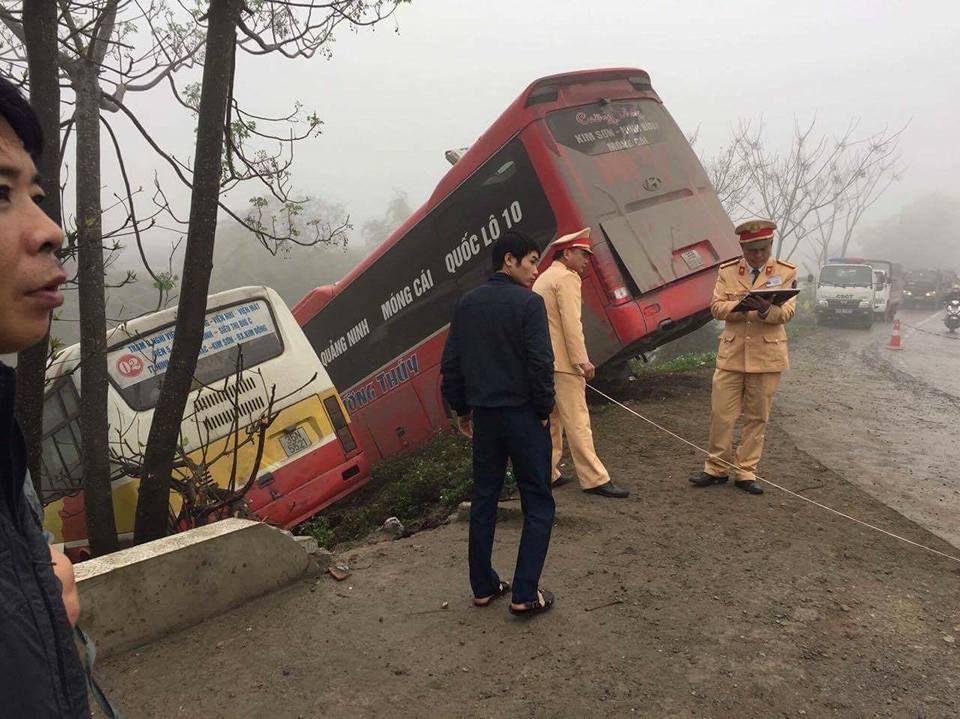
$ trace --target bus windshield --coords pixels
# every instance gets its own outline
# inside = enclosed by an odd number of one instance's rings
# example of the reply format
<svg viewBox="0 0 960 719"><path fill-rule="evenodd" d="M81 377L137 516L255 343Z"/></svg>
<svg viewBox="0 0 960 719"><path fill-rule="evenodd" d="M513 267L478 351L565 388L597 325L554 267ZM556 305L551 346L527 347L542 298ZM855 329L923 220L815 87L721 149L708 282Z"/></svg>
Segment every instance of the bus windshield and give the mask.
<svg viewBox="0 0 960 719"><path fill-rule="evenodd" d="M283 343L277 331L272 309L266 300L256 299L213 309L207 312L204 324L204 336L195 372L197 382L208 385L235 374L238 368L249 369L283 353ZM121 344L112 347L107 356L108 372L112 383L128 405L137 412L152 409L158 401L162 379L167 367L175 333L175 323L170 323L155 330L135 336Z"/></svg>
<svg viewBox="0 0 960 719"><path fill-rule="evenodd" d="M558 110L546 115L546 125L561 148L555 166L586 222L602 229L602 237L611 243L636 296L717 263L722 242L730 239L718 237L718 228L729 227L729 222L687 140L663 106L654 99L636 98L608 101Z"/></svg>

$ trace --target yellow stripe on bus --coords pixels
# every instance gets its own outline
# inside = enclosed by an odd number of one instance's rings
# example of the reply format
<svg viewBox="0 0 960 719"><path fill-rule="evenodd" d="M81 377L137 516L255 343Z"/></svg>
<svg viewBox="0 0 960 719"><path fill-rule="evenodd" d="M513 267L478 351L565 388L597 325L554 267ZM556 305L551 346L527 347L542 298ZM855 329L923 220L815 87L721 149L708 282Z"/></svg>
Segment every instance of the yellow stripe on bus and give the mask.
<svg viewBox="0 0 960 719"><path fill-rule="evenodd" d="M323 399L338 395L334 389L321 395L314 395L282 410L268 429L265 438L263 455L258 470L259 476L272 467L284 465L288 458L279 440L286 429L301 428L311 442L310 450L315 449L335 439L334 429L323 405ZM188 455L192 462L211 461L223 452L223 456L207 468L211 477L220 487L228 487L233 465L233 446L247 439L245 427L241 426L240 430L210 443L204 452L203 448L198 449ZM139 479L126 477L114 481L112 485L115 520L118 534L133 533L139 486ZM257 443L255 438L236 451L236 487L241 487L248 479L256 459ZM57 542L63 542L63 499L46 505L44 525L55 537ZM175 516L183 506L180 494L171 490L170 506ZM181 476L186 476L182 470L174 470Z"/></svg>

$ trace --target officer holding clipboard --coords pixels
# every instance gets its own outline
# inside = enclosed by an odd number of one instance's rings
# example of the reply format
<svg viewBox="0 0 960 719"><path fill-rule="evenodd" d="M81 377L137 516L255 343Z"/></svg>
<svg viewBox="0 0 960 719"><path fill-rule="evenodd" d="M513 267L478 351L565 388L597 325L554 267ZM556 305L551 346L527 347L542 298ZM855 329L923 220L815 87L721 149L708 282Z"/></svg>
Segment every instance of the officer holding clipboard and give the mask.
<svg viewBox="0 0 960 719"><path fill-rule="evenodd" d="M762 453L766 424L782 371L788 369L787 337L784 325L793 318L796 308L796 265L770 257L776 224L767 220L749 220L735 228L744 256L720 265L711 305L713 318L726 321L721 334L712 386L709 455L701 474L689 479L695 487L705 487L725 483L732 472L737 488L756 495L764 493L754 476ZM742 414L743 420L740 445L733 452L734 427Z"/></svg>

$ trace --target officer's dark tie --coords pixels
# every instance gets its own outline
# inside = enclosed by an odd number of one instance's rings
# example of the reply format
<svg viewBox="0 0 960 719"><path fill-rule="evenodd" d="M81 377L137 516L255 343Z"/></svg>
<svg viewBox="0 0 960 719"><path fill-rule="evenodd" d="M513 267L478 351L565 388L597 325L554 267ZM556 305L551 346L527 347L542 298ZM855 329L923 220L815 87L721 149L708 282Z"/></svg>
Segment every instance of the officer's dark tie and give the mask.
<svg viewBox="0 0 960 719"><path fill-rule="evenodd" d="M752 281L751 286L755 284L760 272L761 271L757 268L752 268Z"/></svg>

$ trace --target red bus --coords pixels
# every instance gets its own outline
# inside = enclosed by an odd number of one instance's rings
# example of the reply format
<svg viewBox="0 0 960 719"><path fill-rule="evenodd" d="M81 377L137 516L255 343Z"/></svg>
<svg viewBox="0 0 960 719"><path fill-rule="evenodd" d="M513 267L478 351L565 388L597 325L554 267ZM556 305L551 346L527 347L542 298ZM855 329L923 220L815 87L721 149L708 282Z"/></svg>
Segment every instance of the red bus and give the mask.
<svg viewBox="0 0 960 719"><path fill-rule="evenodd" d="M584 329L592 361L597 365L634 356L696 329L710 320L709 308L717 265L740 254L733 228L693 150L651 86L649 75L643 70L626 68L574 72L535 80L452 167L423 206L340 282L313 290L292 309L351 413L364 452L370 461L416 447L450 423L440 392L439 362L455 299L489 277L489 248L505 229L516 228L534 239L541 249L560 234L588 226L593 230L594 255L583 279Z"/></svg>

